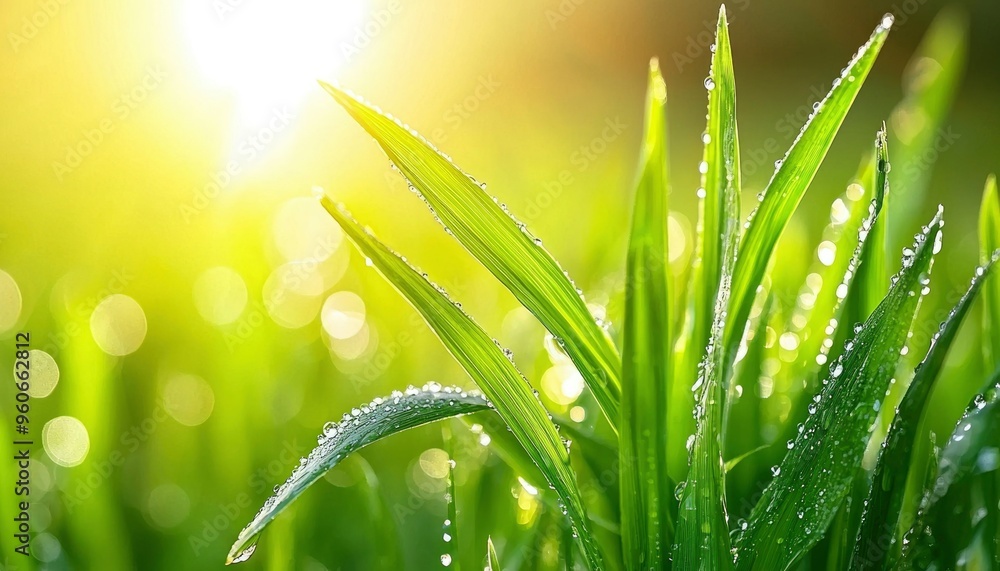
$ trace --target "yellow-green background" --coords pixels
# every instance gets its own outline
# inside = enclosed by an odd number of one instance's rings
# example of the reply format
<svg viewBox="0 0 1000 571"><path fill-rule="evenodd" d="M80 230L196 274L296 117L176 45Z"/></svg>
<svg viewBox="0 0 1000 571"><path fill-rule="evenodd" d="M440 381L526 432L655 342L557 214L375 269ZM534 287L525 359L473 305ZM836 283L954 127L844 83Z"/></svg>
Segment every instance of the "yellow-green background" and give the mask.
<svg viewBox="0 0 1000 571"><path fill-rule="evenodd" d="M31 331L34 348L46 348L60 332L79 330L51 351L62 373L53 395L34 401L34 532L50 534L41 550L56 559L44 564L13 556L9 521L14 502L5 464L0 495L1 569L218 569L233 538L296 460L309 451L321 426L353 406L411 383L469 381L408 307L353 251L346 274L319 297L346 289L363 297L371 341L360 359L341 359L327 349L318 318L296 330L277 326L261 309L264 281L283 260L275 244L275 215L286 201L308 195L317 184L344 201L386 241L450 289L484 327L513 349L527 376L536 383L548 367L539 326L515 310L516 302L442 231L372 142L291 60L304 59L427 135L528 224L592 299L602 304L620 279L648 58L659 55L669 91L672 209L680 213L690 251L706 97L707 43L719 7L711 2L507 1L405 2L392 13L388 1L329 0L336 10L353 3L364 24L383 14L377 33L346 62L343 47L356 33L326 37L339 23L316 17L311 2L237 1L222 27L267 4L290 16L240 35L233 82L202 66L189 11L212 11L214 2L14 1L0 8L0 269L14 277L24 301L16 327L0 335L0 368L12 367L14 331ZM747 0L729 5L747 204L768 180L771 165L792 141L785 114L811 106L886 12L902 13L878 63L781 244L787 274L804 275L836 198L902 93L902 70L943 2L809 2ZM268 533L248 569L373 569L384 556L410 570L431 568L442 551L443 490L414 503L429 476L418 460L426 449L442 447L440 429L418 429L365 450L385 512L380 518L370 510L372 482L360 483L357 464L320 483ZM946 126L960 137L934 161L929 200L916 208L926 220L939 201L946 207L946 244L935 269L936 293L923 309L932 317L976 262L975 221L983 180L998 167L1000 69L996 33L1000 5L983 0L956 3L970 18L970 55L965 78ZM149 329L139 350L120 359L101 352L90 334L89 311L117 274L128 276L122 292L141 304ZM227 265L243 277L250 299L237 324L213 326L196 311L192 286L203 271ZM241 158L241 174L194 216L183 209L229 158L237 141L264 126L274 106L286 106L294 119L255 159ZM157 413L164 385L175 374L196 374L210 385L215 405L206 421L192 428ZM40 445L42 424L61 414L81 419L91 446L84 463L68 469L51 462ZM154 428L76 510L66 507L78 484L125 447L122 436L152 417ZM980 379L947 374L932 406L935 427L946 430ZM272 102L247 116L248 91L293 77L303 84L302 95L289 103ZM58 177L53 165L106 118L114 127L77 169ZM599 136L610 119L626 127L596 159L581 164L577 150ZM141 84L151 65L165 75L124 118L115 102ZM980 367L975 328L967 328L952 361L973 371ZM505 482L498 483L496 507L486 521L517 521L519 509ZM196 550L190 539L246 497L215 538ZM6 457L14 392L7 382L0 389L4 424L0 450ZM463 117L452 110L467 101L484 79L496 85ZM26 21L47 10L52 13L32 38L19 42ZM188 501L151 503L151 492L166 485ZM778 145L751 171L747 154L767 147ZM261 316L235 347L226 337ZM564 170L573 182L548 191ZM376 375L364 368L379 356Z"/></svg>

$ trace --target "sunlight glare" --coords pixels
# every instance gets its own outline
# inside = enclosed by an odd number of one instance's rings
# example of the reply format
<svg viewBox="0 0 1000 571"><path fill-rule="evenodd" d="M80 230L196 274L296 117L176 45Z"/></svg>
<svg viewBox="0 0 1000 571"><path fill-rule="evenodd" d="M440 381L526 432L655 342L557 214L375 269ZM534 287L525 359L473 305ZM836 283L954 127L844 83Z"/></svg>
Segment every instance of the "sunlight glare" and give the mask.
<svg viewBox="0 0 1000 571"><path fill-rule="evenodd" d="M355 2L313 0L263 1L223 0L210 3L199 0L189 0L183 9L184 27L192 54L202 72L215 84L236 93L238 111L243 121L250 122L270 114L275 107L295 105L308 93L316 88L316 80L328 76L344 62L341 46L362 23L365 12L365 2Z"/></svg>

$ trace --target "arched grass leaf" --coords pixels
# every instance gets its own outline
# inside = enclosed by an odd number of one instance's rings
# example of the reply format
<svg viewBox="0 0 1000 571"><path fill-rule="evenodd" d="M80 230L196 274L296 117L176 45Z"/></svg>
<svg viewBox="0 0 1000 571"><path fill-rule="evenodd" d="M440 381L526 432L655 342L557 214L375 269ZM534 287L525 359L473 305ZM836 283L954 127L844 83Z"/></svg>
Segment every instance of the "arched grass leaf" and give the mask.
<svg viewBox="0 0 1000 571"><path fill-rule="evenodd" d="M485 397L477 391L468 392L459 388L445 387L432 383L418 389L411 387L404 392L397 391L385 398L378 398L346 414L340 422L328 422L319 438L319 445L293 470L291 475L264 504L251 521L240 533L227 558L227 564L245 561L253 553L256 538L272 520L311 485L350 454L378 440L405 430L439 420L486 410L491 408Z"/></svg>
<svg viewBox="0 0 1000 571"><path fill-rule="evenodd" d="M757 290L765 273L776 243L824 159L839 128L872 67L893 22L892 15L886 15L867 42L862 46L822 101L818 102L814 111L783 159L776 163L776 170L763 193L762 201L752 217L742 242L733 280L731 308L725 336L725 346L731 354L740 343Z"/></svg>
<svg viewBox="0 0 1000 571"><path fill-rule="evenodd" d="M382 113L348 92L324 83L324 87L378 143L447 230L501 282L559 341L580 372L613 427L617 427L620 414L620 356L610 338L593 318L576 288L558 264L533 236L478 184L423 139L392 118Z"/></svg>
<svg viewBox="0 0 1000 571"><path fill-rule="evenodd" d="M845 348L844 356L832 365L831 373L809 409L809 415L783 461L773 469L774 478L753 510L746 529L737 540L736 568L741 571L786 570L820 540L850 488L869 440L870 430L909 332L935 253L940 247L942 221L939 212L934 221L916 236L914 246L904 251L903 268L893 279L890 292Z"/></svg>
<svg viewBox="0 0 1000 571"><path fill-rule="evenodd" d="M569 452L543 406L527 381L515 367L511 356L491 338L440 289L356 222L343 206L323 196L320 203L337 222L351 241L371 263L417 310L449 351L483 391L519 443L556 493L584 549L591 567L601 569L603 559L600 547L590 530L582 497L569 461Z"/></svg>

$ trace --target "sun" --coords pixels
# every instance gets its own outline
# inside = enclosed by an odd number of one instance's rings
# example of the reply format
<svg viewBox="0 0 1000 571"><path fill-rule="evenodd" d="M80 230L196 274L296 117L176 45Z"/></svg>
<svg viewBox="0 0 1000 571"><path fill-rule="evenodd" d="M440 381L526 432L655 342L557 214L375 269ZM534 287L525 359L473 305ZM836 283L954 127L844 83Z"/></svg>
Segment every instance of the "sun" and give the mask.
<svg viewBox="0 0 1000 571"><path fill-rule="evenodd" d="M272 115L275 108L294 106L308 93L315 89L317 79L329 76L345 63L345 45L349 45L351 36L363 23L366 2L351 0L188 0L183 7L184 28L191 54L200 71L213 86L229 90L234 94L239 117L243 123L249 124Z"/></svg>

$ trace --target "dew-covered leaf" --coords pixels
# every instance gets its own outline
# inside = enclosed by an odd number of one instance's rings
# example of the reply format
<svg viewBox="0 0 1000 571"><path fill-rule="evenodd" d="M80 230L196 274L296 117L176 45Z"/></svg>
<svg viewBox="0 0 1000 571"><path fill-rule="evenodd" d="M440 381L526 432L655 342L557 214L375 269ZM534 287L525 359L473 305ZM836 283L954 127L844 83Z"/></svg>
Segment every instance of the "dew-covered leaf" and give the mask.
<svg viewBox="0 0 1000 571"><path fill-rule="evenodd" d="M320 203L338 223L352 242L371 263L418 311L447 349L485 394L519 443L554 490L583 546L591 567L602 568L601 550L590 530L581 493L570 465L569 452L542 404L527 381L516 368L509 353L483 331L447 294L358 224L343 206L323 196Z"/></svg>
<svg viewBox="0 0 1000 571"><path fill-rule="evenodd" d="M914 245L904 250L903 269L891 280L892 286L888 295L848 343L841 358L831 365L831 372L809 407L809 414L783 461L772 469L774 478L753 510L746 529L737 540L737 570L786 570L821 539L844 499L857 472L870 437L870 431L898 361L921 297L934 254L940 249L941 224L940 213L916 236Z"/></svg>
<svg viewBox="0 0 1000 571"><path fill-rule="evenodd" d="M776 163L776 170L762 195L762 201L752 217L741 244L739 256L734 273L731 307L725 337L726 351L733 352L740 342L758 289L770 261L775 245L826 155L839 128L872 67L893 22L892 15L886 15L870 37L835 81L832 89L823 100L817 103L814 111L783 159Z"/></svg>
<svg viewBox="0 0 1000 571"><path fill-rule="evenodd" d="M576 288L554 259L531 234L476 182L419 136L397 121L344 90L324 83L323 86L378 143L447 230L501 282L559 341L580 372L613 427L617 427L620 414L620 356L610 338L594 319Z"/></svg>
<svg viewBox="0 0 1000 571"><path fill-rule="evenodd" d="M880 453L872 478L873 483L864 506L860 528L851 561L851 570L877 570L892 562L897 525L909 477L911 460L919 435L918 427L931 389L944 363L947 354L970 307L992 267L992 263L978 270L969 288L941 325L926 355L920 364L900 404Z"/></svg>
<svg viewBox="0 0 1000 571"><path fill-rule="evenodd" d="M717 260L719 280L717 294L710 297L714 302L713 320L706 354L695 387L695 405L696 431L690 452L690 469L679 496L677 537L674 547L674 564L678 569L699 570L725 570L734 568L726 507L726 488L722 446L728 364L723 343L732 277L739 237L739 216L738 187L732 184L732 172L720 167L719 174L730 179L730 183L723 183L720 190L719 224L713 224L718 240ZM734 87L725 12L720 10L716 49L711 77L716 79L714 89L728 91L724 98L732 99ZM735 145L735 125L729 125L730 133L715 133L733 152ZM733 166L733 156L726 157L720 150L716 158Z"/></svg>
<svg viewBox="0 0 1000 571"><path fill-rule="evenodd" d="M439 420L486 410L491 406L479 391L467 391L453 387L443 387L436 383L430 383L419 389L411 387L404 391L397 391L384 398L378 398L345 414L340 421L327 423L318 439L319 443L295 468L286 482L275 489L275 494L268 499L249 524L241 532L229 553L227 563L239 562L248 558L254 548L256 539L264 528L282 511L312 484L349 455L369 444L402 431Z"/></svg>
<svg viewBox="0 0 1000 571"><path fill-rule="evenodd" d="M997 528L1000 515L998 488L1000 479L1000 370L990 379L969 405L941 452L934 478L924 493L915 523L904 537L902 555L895 568L900 569L997 569L1000 564L997 549Z"/></svg>
<svg viewBox="0 0 1000 571"><path fill-rule="evenodd" d="M667 472L664 453L667 449L669 360L670 318L667 276L668 267L667 206L666 87L657 63L654 59L650 65L644 137L627 255L623 357L622 412L619 453L622 544L628 570L660 568L668 558L673 528L669 507L672 490Z"/></svg>
<svg viewBox="0 0 1000 571"><path fill-rule="evenodd" d="M724 233L728 224L725 200L734 195L738 201L740 193L740 163L736 108L735 80L725 7L721 7L710 71L705 83L708 93L707 125L703 137L704 146L699 195L699 222L697 226L697 249L689 286L690 306L685 316L684 340L680 343L671 390L671 436L669 442L669 469L674 478L683 479L687 465L688 453L686 439L695 431L690 411L694 404L691 388L698 374L698 368L705 356L714 316L712 312L721 280Z"/></svg>

